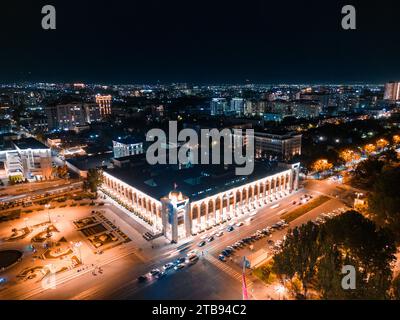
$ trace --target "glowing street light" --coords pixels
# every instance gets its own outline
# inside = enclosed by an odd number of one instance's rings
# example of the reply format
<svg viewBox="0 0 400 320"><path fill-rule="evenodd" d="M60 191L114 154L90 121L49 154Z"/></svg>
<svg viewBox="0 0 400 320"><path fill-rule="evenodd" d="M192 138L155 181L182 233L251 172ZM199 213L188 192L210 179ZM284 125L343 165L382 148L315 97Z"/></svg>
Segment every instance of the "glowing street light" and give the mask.
<svg viewBox="0 0 400 320"><path fill-rule="evenodd" d="M281 285L277 285L275 288L275 290L278 294L278 297L280 301L281 299L281 295L283 295L284 294L286 290L284 286L280 284Z"/></svg>

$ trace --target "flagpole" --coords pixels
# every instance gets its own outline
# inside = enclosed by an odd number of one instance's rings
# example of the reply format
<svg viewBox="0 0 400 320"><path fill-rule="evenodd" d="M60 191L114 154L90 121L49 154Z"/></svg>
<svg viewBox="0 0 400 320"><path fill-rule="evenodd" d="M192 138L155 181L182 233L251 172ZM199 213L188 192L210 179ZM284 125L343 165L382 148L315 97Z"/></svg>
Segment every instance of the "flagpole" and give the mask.
<svg viewBox="0 0 400 320"><path fill-rule="evenodd" d="M245 275L246 267L246 259L244 255L243 260L242 278L242 299L244 300L248 300L248 295L246 281Z"/></svg>

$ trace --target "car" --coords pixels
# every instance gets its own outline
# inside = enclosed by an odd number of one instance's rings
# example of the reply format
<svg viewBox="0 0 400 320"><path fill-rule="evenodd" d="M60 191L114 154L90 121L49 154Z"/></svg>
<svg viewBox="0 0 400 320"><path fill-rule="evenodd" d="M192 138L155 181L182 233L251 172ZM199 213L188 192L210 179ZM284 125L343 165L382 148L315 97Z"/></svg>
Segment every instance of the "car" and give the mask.
<svg viewBox="0 0 400 320"><path fill-rule="evenodd" d="M257 213L257 211L255 210L248 215L250 216L255 216Z"/></svg>
<svg viewBox="0 0 400 320"><path fill-rule="evenodd" d="M192 250L187 253L187 255L188 257L193 255L197 255L198 251L195 249Z"/></svg>
<svg viewBox="0 0 400 320"><path fill-rule="evenodd" d="M294 205L298 202L295 201L293 201L292 204Z"/></svg>
<svg viewBox="0 0 400 320"><path fill-rule="evenodd" d="M161 279L164 275L165 277L165 272L163 271L159 272L155 277L158 279Z"/></svg>
<svg viewBox="0 0 400 320"><path fill-rule="evenodd" d="M231 252L227 251L228 250L224 250L221 252L221 256L222 255L227 257L231 255Z"/></svg>
<svg viewBox="0 0 400 320"><path fill-rule="evenodd" d="M230 253L230 254L234 251L233 248L229 247L228 247L224 249L224 251Z"/></svg>
<svg viewBox="0 0 400 320"><path fill-rule="evenodd" d="M196 254L190 256L186 259L186 263L191 264L195 263L199 258Z"/></svg>
<svg viewBox="0 0 400 320"><path fill-rule="evenodd" d="M224 234L223 231L220 231L215 234L217 235L215 236L220 237Z"/></svg>
<svg viewBox="0 0 400 320"><path fill-rule="evenodd" d="M175 265L177 265L185 262L186 259L183 257L179 258L175 260Z"/></svg>
<svg viewBox="0 0 400 320"><path fill-rule="evenodd" d="M237 224L236 222L236 227L238 227L243 226L243 222L238 222Z"/></svg>
<svg viewBox="0 0 400 320"><path fill-rule="evenodd" d="M142 275L137 278L138 282L146 282L148 279L147 275Z"/></svg>
<svg viewBox="0 0 400 320"><path fill-rule="evenodd" d="M199 247L203 247L206 243L204 240L202 241L198 244Z"/></svg>
<svg viewBox="0 0 400 320"><path fill-rule="evenodd" d="M174 264L170 262L171 263L166 263L163 267L164 270L168 270L174 267Z"/></svg>
<svg viewBox="0 0 400 320"><path fill-rule="evenodd" d="M230 226L227 228L227 232L232 232L234 229L234 227L232 226Z"/></svg>
<svg viewBox="0 0 400 320"><path fill-rule="evenodd" d="M273 245L274 243L274 241L270 239L266 242L270 245Z"/></svg>
<svg viewBox="0 0 400 320"><path fill-rule="evenodd" d="M150 275L154 277L160 274L161 271L158 269L153 269L150 271Z"/></svg>
<svg viewBox="0 0 400 320"><path fill-rule="evenodd" d="M209 236L211 237L207 238L207 242L212 242L214 240L214 236Z"/></svg>
<svg viewBox="0 0 400 320"><path fill-rule="evenodd" d="M218 258L220 261L225 262L226 261L226 257L224 255L220 254L218 257Z"/></svg>
<svg viewBox="0 0 400 320"><path fill-rule="evenodd" d="M180 263L178 264L173 268L176 270L177 270L181 269L185 267L185 264L184 263Z"/></svg>

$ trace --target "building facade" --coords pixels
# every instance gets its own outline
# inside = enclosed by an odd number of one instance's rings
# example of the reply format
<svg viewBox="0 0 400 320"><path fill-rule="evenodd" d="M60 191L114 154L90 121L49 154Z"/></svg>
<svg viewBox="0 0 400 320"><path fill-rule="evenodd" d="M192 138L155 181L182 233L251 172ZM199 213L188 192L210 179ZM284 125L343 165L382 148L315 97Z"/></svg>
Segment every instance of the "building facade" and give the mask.
<svg viewBox="0 0 400 320"><path fill-rule="evenodd" d="M47 121L49 130L55 129L66 130L71 130L77 127L84 125L88 123L101 121L102 117L100 112L100 108L97 104L91 103L72 103L70 104L62 104L58 105L48 106L46 108Z"/></svg>
<svg viewBox="0 0 400 320"><path fill-rule="evenodd" d="M400 100L400 82L390 82L385 84L384 98L385 100L398 101Z"/></svg>
<svg viewBox="0 0 400 320"><path fill-rule="evenodd" d="M96 95L96 104L99 106L100 110L100 115L103 117L109 115L111 115L111 108L112 96L110 95Z"/></svg>
<svg viewBox="0 0 400 320"><path fill-rule="evenodd" d="M156 232L162 232L166 238L172 241L179 241L204 230L209 229L225 221L248 214L251 210L256 209L288 195L298 189L300 163L283 165L278 172L260 178L254 181L204 197L199 197L194 200L182 192L174 190L159 199L155 198L133 186L116 177L110 172L104 172L104 177L102 189L111 196L139 213Z"/></svg>
<svg viewBox="0 0 400 320"><path fill-rule="evenodd" d="M119 158L133 155L140 154L144 152L143 146L143 142L138 141L130 139L126 139L122 140L113 140L113 146L114 158Z"/></svg>
<svg viewBox="0 0 400 320"><path fill-rule="evenodd" d="M33 138L27 138L11 142L13 147L12 149L0 151L0 162L4 163L5 176L10 177L14 177L17 179L34 179L38 180L50 178L52 173L52 164L51 149Z"/></svg>
<svg viewBox="0 0 400 320"><path fill-rule="evenodd" d="M255 154L256 158L261 158L269 156L269 155L278 156L279 159L283 161L287 161L298 155L301 155L302 141L302 135L292 132L282 134L278 134L259 132L254 132L254 138Z"/></svg>

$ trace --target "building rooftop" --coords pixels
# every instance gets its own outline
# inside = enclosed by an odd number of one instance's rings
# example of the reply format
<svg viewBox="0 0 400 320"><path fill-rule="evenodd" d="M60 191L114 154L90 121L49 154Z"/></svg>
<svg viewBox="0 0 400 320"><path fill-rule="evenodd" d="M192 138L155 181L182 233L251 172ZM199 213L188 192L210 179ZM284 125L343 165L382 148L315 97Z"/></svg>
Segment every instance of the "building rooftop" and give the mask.
<svg viewBox="0 0 400 320"><path fill-rule="evenodd" d="M176 188L194 201L249 183L270 175L286 170L276 165L273 166L267 163L257 161L252 174L248 176L240 176L235 174L235 166L231 165L227 166L221 165L196 165L190 168L178 169L177 165L150 165L146 163L133 167L105 169L105 172L156 199L166 196L172 190Z"/></svg>
<svg viewBox="0 0 400 320"><path fill-rule="evenodd" d="M82 171L88 171L86 170L107 166L110 162L112 157L112 153L105 153L107 154L103 154L91 156L86 156L68 159L66 161L72 165L76 168Z"/></svg>
<svg viewBox="0 0 400 320"><path fill-rule="evenodd" d="M14 140L12 141L15 146L20 149L50 149L46 145L39 141L33 138L25 138L18 140Z"/></svg>

